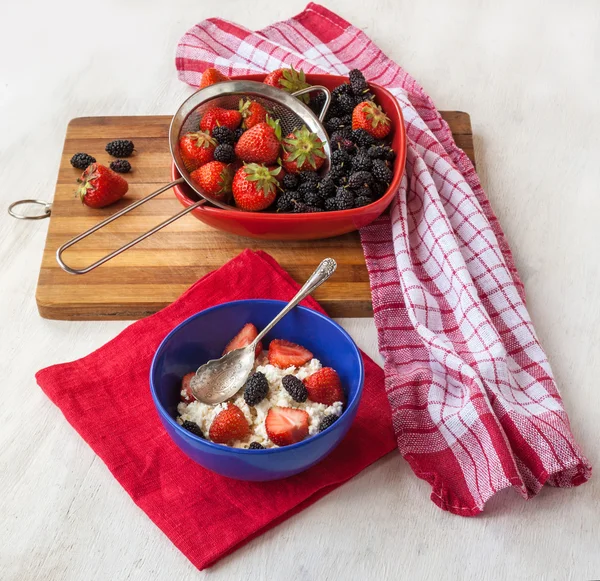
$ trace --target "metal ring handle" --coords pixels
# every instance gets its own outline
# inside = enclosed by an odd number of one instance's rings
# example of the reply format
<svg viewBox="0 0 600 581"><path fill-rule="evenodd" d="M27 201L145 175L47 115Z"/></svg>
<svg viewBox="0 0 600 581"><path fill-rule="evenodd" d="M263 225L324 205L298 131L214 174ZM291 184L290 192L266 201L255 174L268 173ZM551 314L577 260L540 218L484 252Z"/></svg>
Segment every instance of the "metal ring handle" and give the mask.
<svg viewBox="0 0 600 581"><path fill-rule="evenodd" d="M327 112L331 102L331 93L327 87L320 85L314 85L309 87L308 87L292 93L292 96L297 97L310 92L317 91L323 92L325 94L326 98L325 102L321 111L318 118L322 123Z"/></svg>
<svg viewBox="0 0 600 581"><path fill-rule="evenodd" d="M48 218L51 214L51 204L45 201L34 199L23 199L12 203L8 208L8 214L17 219L24 220L36 220ZM18 206L25 204L32 204L44 206L44 214L33 215L31 216L17 213L13 209Z"/></svg>
<svg viewBox="0 0 600 581"><path fill-rule="evenodd" d="M206 203L206 200L201 200L190 206L173 216L114 251L88 266L81 269L75 269L70 267L63 261L62 256L64 251L95 232L122 216L178 184L182 183L185 181L182 177L165 186L143 198L133 203L81 234L62 245L56 252L56 259L62 269L71 274L83 274L87 273L108 261L162 229L198 207Z"/></svg>

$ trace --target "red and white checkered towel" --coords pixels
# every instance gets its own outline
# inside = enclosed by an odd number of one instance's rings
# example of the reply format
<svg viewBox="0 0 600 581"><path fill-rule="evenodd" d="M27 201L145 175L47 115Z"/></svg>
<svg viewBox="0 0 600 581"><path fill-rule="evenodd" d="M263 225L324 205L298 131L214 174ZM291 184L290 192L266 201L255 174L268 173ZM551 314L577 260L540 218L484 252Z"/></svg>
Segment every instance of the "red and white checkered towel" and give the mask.
<svg viewBox="0 0 600 581"><path fill-rule="evenodd" d="M227 75L267 72L289 64L308 73L347 74L350 69L359 68L369 80L387 87L400 101L406 123L408 152L405 175L390 212L360 232L369 272L380 351L385 359L386 387L399 449L417 475L432 484L432 500L445 510L462 515L476 515L494 493L512 484L527 498L536 494L544 483L564 487L580 485L591 476L591 468L574 439L545 354L538 341L524 301L524 292L507 243L468 157L456 145L448 127L423 89L401 68L387 57L364 33L324 7L311 3L300 15L255 32L221 19L209 19L192 28L178 45L176 62L181 80L197 87L203 69L214 65Z"/></svg>

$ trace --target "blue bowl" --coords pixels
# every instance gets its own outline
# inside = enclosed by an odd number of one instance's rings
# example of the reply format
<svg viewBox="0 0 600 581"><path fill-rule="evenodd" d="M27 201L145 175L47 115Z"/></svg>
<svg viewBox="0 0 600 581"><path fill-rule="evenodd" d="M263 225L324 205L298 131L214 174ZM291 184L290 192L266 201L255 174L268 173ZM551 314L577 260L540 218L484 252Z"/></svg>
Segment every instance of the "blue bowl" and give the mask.
<svg viewBox="0 0 600 581"><path fill-rule="evenodd" d="M303 471L320 461L336 447L346 434L355 418L363 387L364 371L361 355L351 337L335 322L315 311L302 307L295 307L263 340L266 346L273 338L282 338L305 346L326 366L334 367L339 375L347 397L347 404L341 417L331 426L322 432L290 446L263 450L236 449L207 441L182 428L175 420L180 396L181 378L210 359L219 357L224 347L246 322L251 322L260 329L265 327L285 305L283 301L267 300L243 300L219 305L200 312L185 320L169 333L160 345L154 357L150 372L150 387L154 403L164 427L177 446L188 456L200 465L221 475L240 480L264 481L284 478Z"/></svg>

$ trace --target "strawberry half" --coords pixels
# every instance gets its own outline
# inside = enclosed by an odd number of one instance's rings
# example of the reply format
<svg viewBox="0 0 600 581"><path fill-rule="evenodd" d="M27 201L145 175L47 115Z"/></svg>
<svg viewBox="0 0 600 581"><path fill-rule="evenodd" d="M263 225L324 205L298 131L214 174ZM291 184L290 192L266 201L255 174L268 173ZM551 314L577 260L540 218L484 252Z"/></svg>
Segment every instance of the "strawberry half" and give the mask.
<svg viewBox="0 0 600 581"><path fill-rule="evenodd" d="M242 440L249 435L250 429L247 421L242 411L236 405L230 404L227 408L223 410L216 416L211 424L209 431L209 436L212 441L218 443L227 444L235 440Z"/></svg>
<svg viewBox="0 0 600 581"><path fill-rule="evenodd" d="M218 200L224 200L231 191L233 173L229 165L219 161L213 161L203 165L191 173L190 176L200 187L203 192Z"/></svg>
<svg viewBox="0 0 600 581"><path fill-rule="evenodd" d="M217 83L230 80L227 76L222 73L215 68L208 68L203 72L200 83L199 88L200 89L210 86Z"/></svg>
<svg viewBox="0 0 600 581"><path fill-rule="evenodd" d="M308 398L315 402L330 405L338 401L345 402L345 396L339 376L335 370L329 367L325 367L304 379L304 384L308 392Z"/></svg>
<svg viewBox="0 0 600 581"><path fill-rule="evenodd" d="M268 74L263 81L264 83L284 90L290 93L292 93L310 86L310 84L306 82L305 74L303 70L296 71L293 67L278 69ZM309 94L300 95L299 99L308 104L310 99Z"/></svg>
<svg viewBox="0 0 600 581"><path fill-rule="evenodd" d="M312 359L313 355L309 350L297 344L281 339L275 339L270 342L268 354L269 363L284 370L291 366L300 367Z"/></svg>
<svg viewBox="0 0 600 581"><path fill-rule="evenodd" d="M255 101L240 99L239 106L239 112L241 113L243 121L241 126L248 129L262 122L266 122L267 112L265 108L259 103Z"/></svg>
<svg viewBox="0 0 600 581"><path fill-rule="evenodd" d="M324 149L323 143L317 135L309 131L307 127L304 126L300 129L295 130L284 138L282 145L283 145L282 163L285 170L290 173L297 173L304 170L308 170L317 171L324 163L326 156Z"/></svg>
<svg viewBox="0 0 600 581"><path fill-rule="evenodd" d="M265 209L276 200L278 181L276 177L280 170L279 166L273 170L269 170L266 166L253 163L245 165L237 171L234 177L232 187L233 195L237 206L242 209L248 211L257 211Z"/></svg>
<svg viewBox="0 0 600 581"><path fill-rule="evenodd" d="M292 408L275 406L269 409L265 422L265 426L268 437L275 444L279 446L284 446L296 443L307 437L309 428L309 416L307 412L303 410Z"/></svg>
<svg viewBox="0 0 600 581"><path fill-rule="evenodd" d="M226 346L222 354L225 355L231 351L245 347L251 344L258 335L258 331L255 325L251 323L247 323ZM262 342L259 342L256 347L255 353L257 357L262 351Z"/></svg>
<svg viewBox="0 0 600 581"><path fill-rule="evenodd" d="M207 132L200 131L187 133L181 137L179 144L182 157L189 172L209 162L213 161L214 157L214 153L217 143Z"/></svg>
<svg viewBox="0 0 600 581"><path fill-rule="evenodd" d="M180 397L182 402L189 403L193 402L195 399L191 391L190 386L191 379L196 375L192 372L185 375L182 380Z"/></svg>
<svg viewBox="0 0 600 581"><path fill-rule="evenodd" d="M122 177L110 169L100 164L92 163L85 170L79 180L80 184L77 193L82 203L92 208L102 208L118 201L128 192L128 182Z"/></svg>
<svg viewBox="0 0 600 581"><path fill-rule="evenodd" d="M389 118L378 105L371 101L363 101L354 108L352 115L352 129L364 129L377 139L381 139L387 136L391 130L391 122Z"/></svg>
<svg viewBox="0 0 600 581"><path fill-rule="evenodd" d="M236 110L232 110L216 107L214 107L205 113L200 122L200 129L209 133L209 135L216 126L223 126L227 127L233 131L238 128L242 120L242 116L240 112Z"/></svg>
<svg viewBox="0 0 600 581"><path fill-rule="evenodd" d="M280 149L281 129L279 125L279 121L267 117L267 121L263 123L259 123L243 133L235 146L235 153L238 158L245 162L271 164L275 163L279 155Z"/></svg>

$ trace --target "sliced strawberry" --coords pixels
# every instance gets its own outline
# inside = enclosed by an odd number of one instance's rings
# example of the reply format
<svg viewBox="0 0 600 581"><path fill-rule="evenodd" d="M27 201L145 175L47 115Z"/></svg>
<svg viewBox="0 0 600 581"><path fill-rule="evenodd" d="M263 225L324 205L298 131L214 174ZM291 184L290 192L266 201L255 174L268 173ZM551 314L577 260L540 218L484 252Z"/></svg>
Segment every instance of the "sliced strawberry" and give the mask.
<svg viewBox="0 0 600 581"><path fill-rule="evenodd" d="M196 400L191 392L190 385L191 380L196 374L192 372L185 375L182 380L181 389L181 401L186 403L190 403Z"/></svg>
<svg viewBox="0 0 600 581"><path fill-rule="evenodd" d="M250 429L247 421L242 411L237 406L230 404L227 408L223 410L216 416L211 424L209 431L209 436L212 441L218 443L227 444L235 440L241 440L249 435Z"/></svg>
<svg viewBox="0 0 600 581"><path fill-rule="evenodd" d="M292 408L275 406L270 409L265 420L265 426L268 437L275 444L279 446L284 446L296 443L304 439L308 435L309 423L309 416L307 412L303 410Z"/></svg>
<svg viewBox="0 0 600 581"><path fill-rule="evenodd" d="M222 354L224 355L234 350L248 346L257 337L258 333L256 326L251 323L247 323L226 346ZM262 342L259 342L256 347L255 353L257 357L263 350Z"/></svg>
<svg viewBox="0 0 600 581"><path fill-rule="evenodd" d="M269 363L284 370L291 366L300 367L312 359L313 355L309 350L297 344L281 339L273 339L270 344L268 353Z"/></svg>
<svg viewBox="0 0 600 581"><path fill-rule="evenodd" d="M329 367L325 367L304 379L304 384L308 392L308 397L311 401L331 405L337 401L345 402L345 396L339 376L335 370Z"/></svg>

